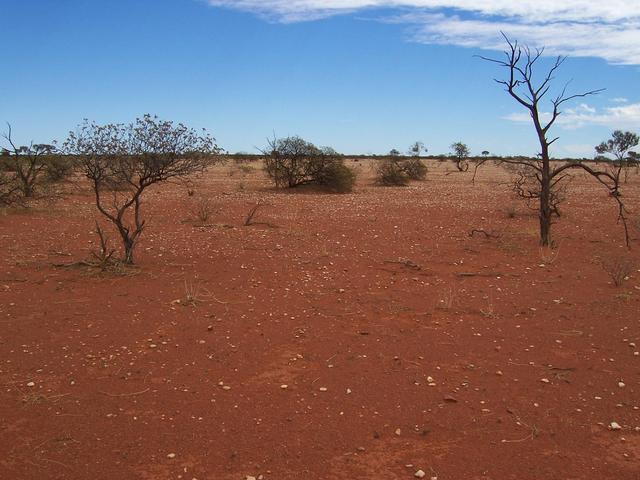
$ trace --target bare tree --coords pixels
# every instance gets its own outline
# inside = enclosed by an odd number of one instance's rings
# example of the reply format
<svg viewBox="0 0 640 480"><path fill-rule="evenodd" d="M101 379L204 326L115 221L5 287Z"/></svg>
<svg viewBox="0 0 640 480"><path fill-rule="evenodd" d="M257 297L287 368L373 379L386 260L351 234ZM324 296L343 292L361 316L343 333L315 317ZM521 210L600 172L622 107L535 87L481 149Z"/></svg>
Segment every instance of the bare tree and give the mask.
<svg viewBox="0 0 640 480"><path fill-rule="evenodd" d="M541 150L537 159L503 159L502 162L520 165L532 170L538 186L537 190L533 192L539 203L540 244L547 247L552 244L551 231L553 208L553 194L569 176L569 170L580 169L592 176L607 188L611 196L618 202L618 218L624 225L626 242L629 246L629 239L624 205L620 197L619 186L619 177L606 170L599 170L579 161L567 162L552 167L549 153L551 145L557 141L558 137L550 137L550 130L560 115L562 105L577 98L585 97L599 93L602 89L575 94L568 94L566 84L560 93L550 99L551 109L547 120L540 104L549 94L557 71L567 58L559 55L541 78L534 74L538 71L539 62L544 53L544 47L533 50L526 46L520 46L517 41L512 42L503 32L504 38L508 46L504 53L505 59L497 59L480 56L480 58L506 68L508 72L506 80L496 79L497 83L504 86L509 95L530 113Z"/></svg>
<svg viewBox="0 0 640 480"><path fill-rule="evenodd" d="M41 176L47 168L47 164L46 159L56 151L55 145L49 144L37 144L31 143L27 146L17 146L12 139L12 126L7 122L8 131L3 134L3 138L7 141L8 147L3 149L5 163L14 174L23 196L30 199L34 194L36 185Z"/></svg>
<svg viewBox="0 0 640 480"><path fill-rule="evenodd" d="M218 147L213 138L204 131L200 133L181 124L176 124L147 114L130 124L114 124L100 125L86 121L70 134L64 146L66 152L79 156L82 170L92 184L97 210L116 227L121 238L124 250L123 263L134 264L134 249L145 226L141 211L142 197L145 190L152 185L203 171L205 167L220 160Z"/></svg>

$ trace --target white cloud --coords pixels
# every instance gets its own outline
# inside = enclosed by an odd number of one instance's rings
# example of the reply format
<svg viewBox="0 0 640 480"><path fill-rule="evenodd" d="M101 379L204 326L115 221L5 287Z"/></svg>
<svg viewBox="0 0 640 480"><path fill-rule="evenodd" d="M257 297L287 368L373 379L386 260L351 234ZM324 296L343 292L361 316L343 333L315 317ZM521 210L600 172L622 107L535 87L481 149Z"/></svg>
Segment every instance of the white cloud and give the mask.
<svg viewBox="0 0 640 480"><path fill-rule="evenodd" d="M623 97L617 97L611 99L611 102L616 103L628 103L629 100L627 98Z"/></svg>
<svg viewBox="0 0 640 480"><path fill-rule="evenodd" d="M619 106L606 108L599 110L586 104L581 104L574 108L566 108L556 120L556 125L567 130L573 130L582 127L592 125L603 126L613 129L640 129L640 103ZM518 123L531 123L531 118L528 113L518 112L509 115L503 118ZM542 121L548 121L550 118L550 113L546 112L540 114Z"/></svg>
<svg viewBox="0 0 640 480"><path fill-rule="evenodd" d="M504 43L498 33L501 29L511 37L531 46L547 46L547 53L602 58L611 63L640 65L640 0L574 0L570 1L550 0L268 0L207 0L209 5L253 12L274 21L287 22L309 21L357 11L389 8L402 10L402 14L394 16L391 20L412 25L415 32L413 39L419 42L503 50ZM446 13L453 10L456 14Z"/></svg>

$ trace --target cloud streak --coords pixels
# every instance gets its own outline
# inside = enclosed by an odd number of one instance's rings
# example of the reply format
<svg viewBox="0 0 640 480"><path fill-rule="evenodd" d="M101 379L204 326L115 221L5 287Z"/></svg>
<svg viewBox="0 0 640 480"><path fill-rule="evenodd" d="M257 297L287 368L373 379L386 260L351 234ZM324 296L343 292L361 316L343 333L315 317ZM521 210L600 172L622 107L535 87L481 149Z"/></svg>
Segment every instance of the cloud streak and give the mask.
<svg viewBox="0 0 640 480"><path fill-rule="evenodd" d="M556 124L560 127L566 130L574 130L589 125L604 126L613 129L640 129L640 103L628 104L614 107L610 107L599 110L587 104L583 103L574 108L566 108L556 120ZM531 118L528 113L517 112L506 116L505 119L518 123L531 123ZM551 112L541 113L541 119L548 121L551 117Z"/></svg>
<svg viewBox="0 0 640 480"><path fill-rule="evenodd" d="M422 43L452 45L502 51L503 43L498 33L501 29L511 37L531 46L546 46L547 54L554 54L601 58L613 64L640 65L640 0L575 0L568 2L552 0L304 0L206 0L210 5L255 13L268 20L287 23L310 21L362 11L384 11L382 20L411 25L412 40ZM388 9L399 10L394 14L389 14Z"/></svg>

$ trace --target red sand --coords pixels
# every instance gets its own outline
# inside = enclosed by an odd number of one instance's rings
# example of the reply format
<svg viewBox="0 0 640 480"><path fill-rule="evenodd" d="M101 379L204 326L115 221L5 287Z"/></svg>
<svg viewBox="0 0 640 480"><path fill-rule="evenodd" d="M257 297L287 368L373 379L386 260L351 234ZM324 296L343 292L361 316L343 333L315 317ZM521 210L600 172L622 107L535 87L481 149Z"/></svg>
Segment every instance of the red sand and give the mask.
<svg viewBox="0 0 640 480"><path fill-rule="evenodd" d="M622 287L614 287L600 259L629 255L640 269L640 232L632 227L633 249L627 254L613 204L602 187L587 178L577 177L554 233L559 246L553 255L538 248L536 215L510 193L507 174L492 166L482 169L475 186L470 184L471 173L445 175L452 165L432 165L428 180L403 188L374 187L368 162L357 163L360 176L356 193L347 195L273 191L257 166L249 175L228 164L197 180L194 197L177 185L160 185L145 196L146 229L137 252L139 268L125 276L57 268L53 264L86 259L95 245L93 200L85 184L51 205L42 201L31 210L0 215L0 479L245 479L247 475L266 479L412 479L418 469L439 480L482 479L640 479L640 355L640 276L636 270ZM204 197L218 209L207 226L194 226L192 209ZM640 212L640 177L636 174L623 189L631 211ZM259 198L268 202L255 219L272 225L243 226L245 214ZM497 233L498 239L468 236L472 228ZM514 204L517 217L508 219L503 207ZM197 301L186 305L187 289ZM622 430L607 428L616 421Z"/></svg>

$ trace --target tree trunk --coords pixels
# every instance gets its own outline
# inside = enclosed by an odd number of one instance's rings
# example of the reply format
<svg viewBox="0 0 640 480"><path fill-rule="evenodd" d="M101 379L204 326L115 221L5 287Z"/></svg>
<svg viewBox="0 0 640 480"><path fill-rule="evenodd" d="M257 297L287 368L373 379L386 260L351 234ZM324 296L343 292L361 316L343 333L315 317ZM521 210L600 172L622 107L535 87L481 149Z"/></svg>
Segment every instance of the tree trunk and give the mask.
<svg viewBox="0 0 640 480"><path fill-rule="evenodd" d="M546 139L542 133L539 134L542 151L542 170L540 180L540 208L539 212L540 230L540 245L547 247L552 245L551 232L551 218L553 210L551 204L551 181L550 162L548 154L548 145Z"/></svg>
<svg viewBox="0 0 640 480"><path fill-rule="evenodd" d="M135 243L128 239L124 239L124 255L123 262L128 265L133 265L134 263L134 251Z"/></svg>

